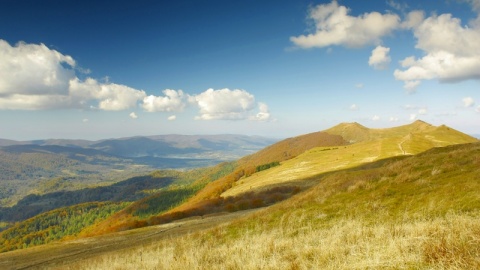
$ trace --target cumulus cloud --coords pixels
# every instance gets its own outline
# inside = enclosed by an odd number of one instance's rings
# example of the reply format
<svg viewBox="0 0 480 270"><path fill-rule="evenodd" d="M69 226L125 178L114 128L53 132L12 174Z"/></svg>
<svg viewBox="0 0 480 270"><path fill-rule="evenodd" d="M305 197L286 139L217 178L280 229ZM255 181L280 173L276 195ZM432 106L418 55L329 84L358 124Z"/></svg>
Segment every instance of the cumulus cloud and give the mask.
<svg viewBox="0 0 480 270"><path fill-rule="evenodd" d="M364 84L362 83L359 83L355 84L355 87L358 88L363 88L364 86Z"/></svg>
<svg viewBox="0 0 480 270"><path fill-rule="evenodd" d="M255 116L251 117L251 120L263 121L267 121L270 120L271 116L269 112L268 106L264 103L259 102L258 105L259 111Z"/></svg>
<svg viewBox="0 0 480 270"><path fill-rule="evenodd" d="M167 120L172 121L176 120L176 115L172 115L168 117Z"/></svg>
<svg viewBox="0 0 480 270"><path fill-rule="evenodd" d="M38 96L45 95L64 95L68 94L68 81L76 76L73 69L75 66L75 62L72 57L60 53L54 50L51 50L43 44L28 44L21 42L12 47L5 40L0 40L0 94L3 96L16 94L19 95L34 95Z"/></svg>
<svg viewBox="0 0 480 270"><path fill-rule="evenodd" d="M84 123L90 122L89 121L89 119L85 118L81 121Z"/></svg>
<svg viewBox="0 0 480 270"><path fill-rule="evenodd" d="M475 109L476 112L480 113L480 105L476 107L478 108Z"/></svg>
<svg viewBox="0 0 480 270"><path fill-rule="evenodd" d="M177 90L166 89L163 92L165 96L164 97L156 96L151 95L144 98L142 106L146 111L151 112L166 112L181 111L185 108L186 104L187 95L184 94L182 90L175 91Z"/></svg>
<svg viewBox="0 0 480 270"><path fill-rule="evenodd" d="M321 4L314 7L309 11L308 19L314 22L315 29L314 33L289 38L294 44L302 48L325 47L333 45L337 45L354 48L374 44L378 44L383 36L387 35L400 26L400 19L398 15L392 14L381 14L377 12L365 13L357 17L348 15L349 11L347 7L338 5L337 1L333 1L328 4Z"/></svg>
<svg viewBox="0 0 480 270"><path fill-rule="evenodd" d="M409 120L410 119L412 121L417 119L417 115L415 114L410 114Z"/></svg>
<svg viewBox="0 0 480 270"><path fill-rule="evenodd" d="M207 120L240 120L248 118L248 113L255 108L255 99L253 95L244 90L234 89L236 90L224 89L217 90L209 89L190 99L200 108L200 115L196 117L196 119Z"/></svg>
<svg viewBox="0 0 480 270"><path fill-rule="evenodd" d="M88 70L76 67L75 61L71 56L65 55L42 44L28 44L21 42L12 47L5 40L0 40L0 85L0 109L29 110L34 110L64 108L87 108L92 107L104 110L123 110L137 106L138 101L146 97L145 92L123 85L106 82L101 84L96 79L88 78L82 81L76 77L75 69L87 74Z"/></svg>
<svg viewBox="0 0 480 270"><path fill-rule="evenodd" d="M412 56L405 58L401 63L403 69L397 69L394 73L395 78L405 82L405 88L410 91L418 86L422 80L430 80L434 79L443 82L456 82L471 79L480 79L480 35L480 24L473 23L468 26L462 26L461 21L450 14L443 14L438 16L434 15L424 20L413 28L414 35L417 41L416 47L424 52L424 56L420 58Z"/></svg>
<svg viewBox="0 0 480 270"><path fill-rule="evenodd" d="M135 112L131 112L129 115L129 117L133 119L137 119L138 117L136 113Z"/></svg>
<svg viewBox="0 0 480 270"><path fill-rule="evenodd" d="M465 107L472 107L475 103L474 99L470 97L466 97L462 99L464 106Z"/></svg>
<svg viewBox="0 0 480 270"><path fill-rule="evenodd" d="M385 47L381 46L377 46L372 52L368 62L368 64L374 68L374 69L381 70L387 69L391 61L391 59L389 55L390 48Z"/></svg>
<svg viewBox="0 0 480 270"><path fill-rule="evenodd" d="M404 20L401 24L401 28L408 29L412 29L420 25L423 21L425 16L424 12L419 10L417 10L409 12Z"/></svg>
<svg viewBox="0 0 480 270"><path fill-rule="evenodd" d="M349 108L350 110L355 111L359 109L358 105L354 104L352 104Z"/></svg>
<svg viewBox="0 0 480 270"><path fill-rule="evenodd" d="M423 115L427 114L427 109L423 108L418 111L418 115Z"/></svg>
<svg viewBox="0 0 480 270"><path fill-rule="evenodd" d="M268 107L265 103L256 103L253 95L244 90L237 90L223 89L217 90L209 89L197 95L191 96L180 90L167 89L163 91L163 96L147 95L145 91L136 89L128 86L111 82L107 76L102 82L93 78L79 79L76 75L76 71L81 73L88 74L89 70L77 67L75 61L71 56L65 55L42 44L32 44L20 43L12 46L4 40L0 40L0 110L36 110L66 108L91 109L109 111L129 110L140 105L146 112L182 112L189 102L199 107L199 115L195 118L206 120L218 119L227 120L247 120L268 121L271 117ZM137 116L133 111L129 116L135 120ZM167 119L175 120L176 116L172 115Z"/></svg>
<svg viewBox="0 0 480 270"><path fill-rule="evenodd" d="M372 118L373 121L377 121L381 119L380 118L378 115L374 115Z"/></svg>
<svg viewBox="0 0 480 270"><path fill-rule="evenodd" d="M142 100L146 95L145 91L135 89L127 86L113 83L100 83L96 80L88 77L84 82L76 78L69 81L69 85L70 99L69 103L73 106L77 105L82 107L86 104L90 104L91 101L97 104L98 108L102 110L113 111L123 110L136 107L139 100Z"/></svg>

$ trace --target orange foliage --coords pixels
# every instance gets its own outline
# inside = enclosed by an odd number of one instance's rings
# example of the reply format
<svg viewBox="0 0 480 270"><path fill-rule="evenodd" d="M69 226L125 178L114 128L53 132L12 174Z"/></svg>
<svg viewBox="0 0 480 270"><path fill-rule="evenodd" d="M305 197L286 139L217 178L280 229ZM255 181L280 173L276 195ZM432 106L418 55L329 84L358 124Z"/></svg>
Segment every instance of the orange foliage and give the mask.
<svg viewBox="0 0 480 270"><path fill-rule="evenodd" d="M312 148L317 147L339 146L349 144L340 135L333 135L323 132L316 132L282 140L282 141L265 148L254 154L245 157L239 160L237 169L232 173L209 184L189 200L185 203L169 211L172 212L186 211L193 207L202 201L218 197L224 192L232 187L234 183L243 177L252 175L256 171L256 167L260 165L278 161L279 162L290 159Z"/></svg>

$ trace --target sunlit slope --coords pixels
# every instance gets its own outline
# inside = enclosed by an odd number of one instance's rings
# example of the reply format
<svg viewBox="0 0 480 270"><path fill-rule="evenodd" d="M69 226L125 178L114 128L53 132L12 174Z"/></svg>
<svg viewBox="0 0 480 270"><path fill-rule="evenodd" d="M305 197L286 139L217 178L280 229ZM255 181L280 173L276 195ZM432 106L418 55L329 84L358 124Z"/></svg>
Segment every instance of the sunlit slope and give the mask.
<svg viewBox="0 0 480 270"><path fill-rule="evenodd" d="M233 187L222 194L222 196L233 196L244 192L272 186L292 181L300 181L322 173L351 168L359 165L378 160L396 156L417 154L432 148L456 144L471 143L479 140L443 125L437 127L421 121L417 121L409 125L385 129L369 129L356 123L341 124L325 131L346 137L344 139L353 143L349 145L333 147L320 147L309 150L293 159L282 162L280 166L263 171L237 181Z"/></svg>
<svg viewBox="0 0 480 270"><path fill-rule="evenodd" d="M290 199L227 225L205 232L194 233L178 238L170 238L150 246L107 254L97 259L78 262L70 269L153 268L183 269L187 268L206 269L226 268L231 269L480 269L480 197L478 191L480 187L480 143L435 148L417 155L371 163L355 169L319 176L316 186Z"/></svg>
<svg viewBox="0 0 480 270"><path fill-rule="evenodd" d="M340 135L330 134L323 132L316 132L283 140L253 154L245 157L237 161L238 166L233 172L207 185L204 189L200 190L197 194L184 204L171 210L172 212L177 211L182 211L194 207L199 203L206 199L215 198L219 196L225 191L231 188L240 178L254 174L257 166L276 161L283 161L291 159L310 149L317 147L330 147L348 144Z"/></svg>

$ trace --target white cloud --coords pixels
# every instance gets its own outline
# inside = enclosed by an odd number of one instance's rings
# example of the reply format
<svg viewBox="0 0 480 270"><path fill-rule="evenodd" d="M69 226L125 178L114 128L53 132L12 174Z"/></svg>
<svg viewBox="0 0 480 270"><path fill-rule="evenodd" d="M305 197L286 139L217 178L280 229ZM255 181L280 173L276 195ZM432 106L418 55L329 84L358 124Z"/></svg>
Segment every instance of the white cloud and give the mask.
<svg viewBox="0 0 480 270"><path fill-rule="evenodd" d="M410 114L409 120L410 119L412 121L417 119L417 115L415 114Z"/></svg>
<svg viewBox="0 0 480 270"><path fill-rule="evenodd" d="M267 121L270 120L271 116L269 112L268 106L264 103L258 102L259 112L253 117L251 117L251 120L263 121Z"/></svg>
<svg viewBox="0 0 480 270"><path fill-rule="evenodd" d="M248 113L255 108L255 99L253 95L244 90L234 89L236 90L224 89L219 90L209 89L202 93L193 97L191 100L197 104L200 110L200 115L196 117L196 119L207 120L221 119L222 120L240 120L248 118Z"/></svg>
<svg viewBox="0 0 480 270"><path fill-rule="evenodd" d="M151 95L144 98L142 106L146 111L151 112L165 112L182 111L186 105L185 101L187 97L182 90L175 90L167 89L162 92L166 95L163 97L155 96Z"/></svg>
<svg viewBox="0 0 480 270"><path fill-rule="evenodd" d="M55 108L67 108L71 102L68 96L58 95L37 95L15 94L12 94L4 96L0 95L0 109L7 110L41 110Z"/></svg>
<svg viewBox="0 0 480 270"><path fill-rule="evenodd" d="M423 108L421 109L419 109L418 114L419 115L423 115L427 114L427 109Z"/></svg>
<svg viewBox="0 0 480 270"><path fill-rule="evenodd" d="M405 81L405 88L411 91L413 84L416 88L422 80L430 80L435 79L441 82L456 82L471 79L480 79L480 35L480 24L472 24L469 26L462 26L459 19L453 18L451 14L443 14L438 16L434 15L424 20L418 25L413 27L413 31L417 41L416 47L424 52L424 56L418 59L412 56L405 58L401 63L403 70L397 69L394 73L395 79Z"/></svg>
<svg viewBox="0 0 480 270"><path fill-rule="evenodd" d="M377 12L366 13L356 17L348 15L349 10L344 6L339 6L337 1L333 1L329 4L320 4L310 10L308 18L314 22L316 28L314 33L289 38L293 43L302 48L325 47L333 45L341 45L347 47L360 47L372 44L379 44L381 37L387 35L400 26L400 19L398 15L392 14L381 14Z"/></svg>
<svg viewBox="0 0 480 270"><path fill-rule="evenodd" d="M73 106L77 105L83 107L91 102L98 103L98 108L102 110L114 111L123 110L136 107L138 102L143 99L146 95L144 91L135 89L127 86L113 83L100 83L94 79L88 78L83 82L76 78L71 80L69 88L70 92L70 102Z"/></svg>
<svg viewBox="0 0 480 270"><path fill-rule="evenodd" d="M480 113L480 105L476 107L478 108L475 109L476 112Z"/></svg>
<svg viewBox="0 0 480 270"><path fill-rule="evenodd" d="M85 123L89 122L89 119L86 118L81 121L84 123Z"/></svg>
<svg viewBox="0 0 480 270"><path fill-rule="evenodd" d="M0 109L25 110L35 110L65 108L83 108L96 107L103 110L123 110L137 106L138 101L144 98L146 92L123 85L106 82L100 83L94 79L88 78L82 81L76 77L75 70L88 74L88 70L76 67L74 59L68 55L64 55L55 50L50 49L43 44L33 44L19 43L12 47L5 40L0 40L0 86Z"/></svg>
<svg viewBox="0 0 480 270"><path fill-rule="evenodd" d="M405 3L399 3L392 0L388 0L387 3L387 5L397 10L401 11L405 11L408 7L409 6Z"/></svg>
<svg viewBox="0 0 480 270"><path fill-rule="evenodd" d="M111 84L107 84L101 85L101 90L99 96L101 99L99 103L99 108L103 110L113 110L115 111L120 110L124 110L136 107L139 100L140 100L146 96L145 92L134 89L127 86L110 83Z"/></svg>
<svg viewBox="0 0 480 270"><path fill-rule="evenodd" d="M3 96L16 94L19 95L68 95L68 81L76 76L73 69L75 66L75 62L70 56L62 54L54 50L51 50L43 44L28 44L21 42L12 47L5 40L0 40L0 94Z"/></svg>
<svg viewBox="0 0 480 270"><path fill-rule="evenodd" d="M369 59L368 64L374 68L375 69L382 70L387 69L391 61L391 59L389 55L390 48L385 47L381 46L377 46L373 51L372 49L372 53Z"/></svg>
<svg viewBox="0 0 480 270"><path fill-rule="evenodd" d="M470 4L471 4L472 7L475 11L480 12L480 0L465 0Z"/></svg>
<svg viewBox="0 0 480 270"><path fill-rule="evenodd" d="M416 11L409 12L406 17L404 21L402 22L401 27L405 29L412 29L420 25L424 20L425 15L423 11L418 10L414 10Z"/></svg>
<svg viewBox="0 0 480 270"><path fill-rule="evenodd" d="M408 105L404 105L403 108L406 110L416 110L420 107L419 106L407 104Z"/></svg>
<svg viewBox="0 0 480 270"><path fill-rule="evenodd" d="M358 88L363 88L364 86L364 84L362 83L359 83L355 84L355 87Z"/></svg>
<svg viewBox="0 0 480 270"><path fill-rule="evenodd" d="M236 90L225 89L217 90L209 89L198 95L191 96L180 90L167 89L163 91L164 96L147 95L144 90L138 90L128 86L111 82L107 76L101 82L93 78L79 79L75 72L88 74L89 70L76 67L75 60L71 57L49 48L43 44L33 44L19 43L12 47L5 41L0 39L0 110L39 110L65 108L63 109L74 108L113 111L125 110L135 108L140 104L145 111L152 112L173 112L182 111L189 102L197 105L200 111L197 119L209 120L213 119L242 120L247 119L261 121L268 121L271 117L268 107L265 103L256 103L253 95L244 90ZM130 113L130 118L137 118L136 113ZM176 116L172 115L168 120L174 120ZM255 108L258 112L254 113Z"/></svg>
<svg viewBox="0 0 480 270"><path fill-rule="evenodd" d="M374 115L372 118L373 121L377 121L381 119L380 118L378 115Z"/></svg>
<svg viewBox="0 0 480 270"><path fill-rule="evenodd" d="M135 112L131 112L129 115L129 117L133 119L137 119L138 117L136 113Z"/></svg>
<svg viewBox="0 0 480 270"><path fill-rule="evenodd" d="M399 118L397 117L390 117L389 120L391 122L398 122L399 120Z"/></svg>
<svg viewBox="0 0 480 270"><path fill-rule="evenodd" d="M420 84L420 81L418 80L414 80L416 81L406 81L404 85L405 90L410 94L415 93L417 88Z"/></svg>
<svg viewBox="0 0 480 270"><path fill-rule="evenodd" d="M348 108L353 111L359 110L359 109L358 105L354 104L353 104Z"/></svg>
<svg viewBox="0 0 480 270"><path fill-rule="evenodd" d="M172 121L176 120L176 115L172 115L168 117L167 120Z"/></svg>
<svg viewBox="0 0 480 270"><path fill-rule="evenodd" d="M462 99L464 106L465 107L472 107L475 103L474 99L470 97L466 97Z"/></svg>

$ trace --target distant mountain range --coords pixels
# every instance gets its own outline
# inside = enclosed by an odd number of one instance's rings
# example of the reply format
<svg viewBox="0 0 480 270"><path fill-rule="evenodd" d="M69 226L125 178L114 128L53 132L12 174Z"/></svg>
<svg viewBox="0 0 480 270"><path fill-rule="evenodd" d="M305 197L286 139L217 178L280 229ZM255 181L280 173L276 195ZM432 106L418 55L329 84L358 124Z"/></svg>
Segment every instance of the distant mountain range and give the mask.
<svg viewBox="0 0 480 270"><path fill-rule="evenodd" d="M276 140L257 136L233 135L159 135L157 136L120 138L96 141L56 139L27 141L19 141L0 139L0 206L11 205L32 192L41 194L58 190L75 190L91 186L111 184L138 175L143 175L157 169L184 169L211 166L226 161L231 161L253 153L277 141Z"/></svg>
<svg viewBox="0 0 480 270"><path fill-rule="evenodd" d="M225 160L234 160L246 155L251 154L277 141L276 139L268 138L257 136L233 135L229 134L223 135L173 135L142 136L113 139L109 139L96 141L57 139L24 141L19 141L0 139L0 149L7 149L10 151L22 151L32 147L38 150L43 149L34 146L42 146L44 150L51 152L87 151L96 150L109 155L126 158L151 157L174 158L191 158ZM81 148L85 150L74 150ZM54 148L48 146L55 146Z"/></svg>

